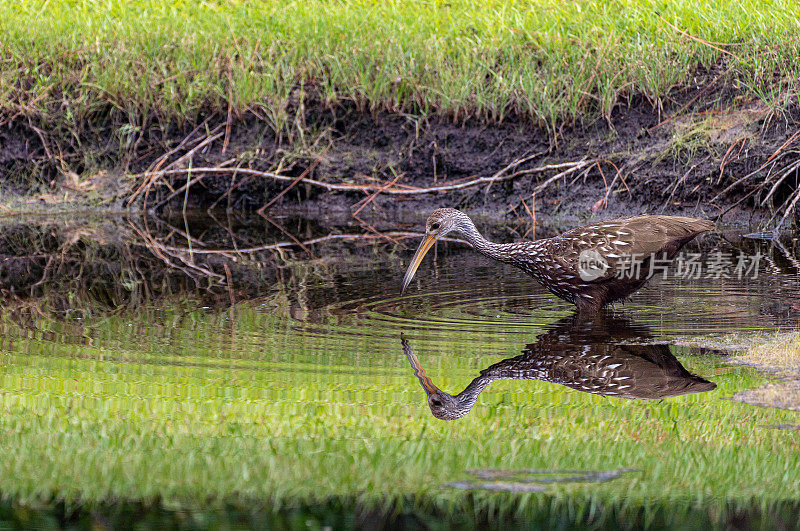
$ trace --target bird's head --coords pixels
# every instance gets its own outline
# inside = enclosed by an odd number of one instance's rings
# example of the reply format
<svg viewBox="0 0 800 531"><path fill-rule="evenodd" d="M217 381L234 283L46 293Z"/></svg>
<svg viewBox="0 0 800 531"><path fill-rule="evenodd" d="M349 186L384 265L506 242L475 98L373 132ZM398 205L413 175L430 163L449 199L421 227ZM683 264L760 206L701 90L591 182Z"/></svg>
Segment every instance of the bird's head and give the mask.
<svg viewBox="0 0 800 531"><path fill-rule="evenodd" d="M474 227L468 216L457 210L450 208L440 208L431 213L426 222L426 232L425 237L417 249L415 254L407 270L403 280L402 292L403 293L413 278L416 271L425 255L437 240L451 231L467 231Z"/></svg>
<svg viewBox="0 0 800 531"><path fill-rule="evenodd" d="M426 235L434 235L440 237L454 230L458 230L460 224L465 220L469 219L465 214L458 210L450 208L440 208L430 214L426 222Z"/></svg>
<svg viewBox="0 0 800 531"><path fill-rule="evenodd" d="M455 420L464 416L471 410L471 406L464 406L459 398L437 389L437 392L428 392L428 405L433 416L441 420Z"/></svg>
<svg viewBox="0 0 800 531"><path fill-rule="evenodd" d="M462 417L468 413L474 403L474 399L470 404L465 405L459 397L448 394L437 387L426 374L419 361L410 346L407 340L402 339L403 350L414 372L427 396L428 405L433 416L441 420L454 420Z"/></svg>

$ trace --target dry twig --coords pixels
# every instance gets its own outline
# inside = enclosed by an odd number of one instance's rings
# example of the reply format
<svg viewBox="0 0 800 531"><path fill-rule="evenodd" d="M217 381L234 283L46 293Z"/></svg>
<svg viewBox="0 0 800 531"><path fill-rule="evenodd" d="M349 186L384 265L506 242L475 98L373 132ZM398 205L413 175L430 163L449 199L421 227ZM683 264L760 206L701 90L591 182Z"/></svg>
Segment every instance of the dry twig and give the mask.
<svg viewBox="0 0 800 531"><path fill-rule="evenodd" d="M275 197L260 208L259 208L257 212L260 216L265 211L273 204L287 193L306 177L320 162L322 156L320 155L290 184Z"/></svg>
<svg viewBox="0 0 800 531"><path fill-rule="evenodd" d="M292 237L292 241L286 241L254 247L234 249L192 249L193 254L206 254L251 253L269 251L290 247L308 247L312 245L334 241L351 240L373 240L378 239L392 241L397 241L410 238L420 238L426 235L421 232L401 231L379 232L373 233L351 234L332 234L302 241ZM161 248L174 252L188 252L189 248L162 245ZM471 246L467 241L458 238L442 237L438 241L461 243Z"/></svg>
<svg viewBox="0 0 800 531"><path fill-rule="evenodd" d="M402 175L397 175L393 180L389 182L384 186L381 189L377 190L366 198L359 202L363 203L358 207L358 209L351 215L357 218L357 215L369 204L383 191L395 185Z"/></svg>
<svg viewBox="0 0 800 531"><path fill-rule="evenodd" d="M298 181L330 191L353 191L372 192L379 191L384 194L401 196L416 195L453 191L516 178L522 176L554 170L564 169L565 170L551 177L536 187L534 191L539 192L558 179L596 162L592 160L583 159L579 161L545 165L504 175L502 170L491 176L476 178L462 182L451 184L445 184L424 188L411 188L396 186L386 189L384 184L331 183L306 177ZM228 173L232 172L280 181L293 182L296 178L283 175L273 172L244 168L201 167L191 169L191 173ZM155 174L155 179L169 175L179 175L187 173L188 169L184 168L178 168L151 173L147 172L134 175L135 178L152 178Z"/></svg>

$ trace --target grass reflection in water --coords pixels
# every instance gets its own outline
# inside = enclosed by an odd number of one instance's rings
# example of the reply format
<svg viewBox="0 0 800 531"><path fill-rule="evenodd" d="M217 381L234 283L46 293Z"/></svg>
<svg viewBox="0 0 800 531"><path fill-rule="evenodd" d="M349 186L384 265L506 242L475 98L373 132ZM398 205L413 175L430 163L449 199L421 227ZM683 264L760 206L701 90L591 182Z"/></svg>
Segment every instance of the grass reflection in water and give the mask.
<svg viewBox="0 0 800 531"><path fill-rule="evenodd" d="M454 290L446 297L421 294L401 300L384 282L391 271L402 273L402 265L377 246L374 254L353 252L351 261L331 265L318 278L303 264L282 266L280 282L264 286L234 267L236 306L201 309L207 300L178 294L113 312L85 301L111 276L98 274L86 279L87 291L59 291L58 308L69 308L65 316L27 304L4 307L0 322L0 493L25 506L53 499L87 508L122 499L192 511L208 508L209 500L272 509L299 507L325 524L331 514L315 508L452 515L472 513L498 522L507 516L535 522L542 514L575 520L614 521L627 515L642 523L679 518L680 511L699 507L712 522L742 506L770 507L777 502L800 498L800 442L795 431L767 427L798 424L797 413L751 406L725 399L768 380L751 366L727 366L723 357L663 343L678 334L702 335L728 324L731 331L776 327L786 312L797 282L786 275L767 285L732 286L729 281L700 285L663 284L640 295L604 328L596 325L588 336L562 318L569 308L519 282L497 283L496 270L468 260L443 260L440 275ZM503 368L508 358L542 360L571 348L612 356L626 355L659 368L661 380L717 386L716 390L647 401L628 400L577 391L564 385L570 375L591 371L574 363L555 370L540 366L553 382L497 378L466 415L452 423L433 418L401 347L401 332L416 351L430 379L443 389L464 389L487 367ZM600 473L637 469L604 482L554 482L537 484L543 492L505 492L441 488L448 483L470 481L469 470L569 470ZM152 288L143 277L159 278L154 262L133 256L130 271L145 271L128 286L116 286L111 301ZM53 276L50 293L69 283ZM75 244L68 259L83 264ZM251 279L248 293L239 287Z"/></svg>

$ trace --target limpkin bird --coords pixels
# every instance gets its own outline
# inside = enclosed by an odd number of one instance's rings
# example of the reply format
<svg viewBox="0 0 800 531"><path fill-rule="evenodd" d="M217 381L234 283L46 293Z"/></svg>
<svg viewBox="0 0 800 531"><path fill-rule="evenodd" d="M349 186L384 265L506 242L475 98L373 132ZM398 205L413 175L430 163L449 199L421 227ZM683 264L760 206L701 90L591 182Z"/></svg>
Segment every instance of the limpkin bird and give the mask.
<svg viewBox="0 0 800 531"><path fill-rule="evenodd" d="M631 399L658 399L713 390L716 384L688 372L671 353L668 345L648 343L649 333L646 328L635 324L624 318L600 314L588 320L578 315L562 319L553 328L525 347L522 355L500 361L486 368L460 393L452 396L438 388L425 373L406 339L402 340L403 350L427 396L429 408L435 417L444 420L454 420L465 416L475 404L480 393L492 382L498 379L540 380L560 384L582 392ZM646 342L636 344L630 341Z"/></svg>
<svg viewBox="0 0 800 531"><path fill-rule="evenodd" d="M650 277L652 260L671 260L684 245L700 234L714 228L714 223L709 220L688 217L649 215L598 222L574 229L552 238L517 243L499 244L488 241L479 233L471 219L465 213L449 208L434 210L427 220L425 237L418 248L405 274L402 291L407 288L426 253L439 238L451 232L458 232L480 253L490 258L518 267L530 275L555 295L576 305L579 313L595 313L607 304L626 298L641 287Z"/></svg>

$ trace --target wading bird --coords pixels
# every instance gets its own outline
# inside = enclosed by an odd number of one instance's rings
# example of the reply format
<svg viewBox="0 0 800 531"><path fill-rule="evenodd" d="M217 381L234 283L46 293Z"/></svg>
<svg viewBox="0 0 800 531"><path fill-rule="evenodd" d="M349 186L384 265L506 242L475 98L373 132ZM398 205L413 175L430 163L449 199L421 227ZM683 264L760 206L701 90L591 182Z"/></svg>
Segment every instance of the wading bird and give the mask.
<svg viewBox="0 0 800 531"><path fill-rule="evenodd" d="M425 237L414 255L403 280L403 292L407 288L426 253L439 238L451 232L458 232L480 253L490 258L518 267L530 275L555 295L576 305L580 314L595 313L608 304L625 298L640 288L650 277L653 271L652 266L662 267L668 261L674 258L680 248L698 235L714 228L714 223L709 220L688 217L649 215L598 222L574 229L552 238L517 243L499 244L488 241L479 233L471 219L465 213L449 208L434 210L427 220Z"/></svg>
<svg viewBox="0 0 800 531"><path fill-rule="evenodd" d="M625 318L607 315L603 312L587 320L577 315L560 320L553 328L525 347L522 355L500 361L484 369L460 394L451 395L436 387L423 370L408 341L402 340L403 350L427 396L429 408L434 416L442 420L453 420L465 416L475 404L480 393L492 382L499 379L539 380L560 384L582 392L632 399L658 399L713 390L716 384L688 372L664 344L634 344L630 342L653 340L647 328L636 324Z"/></svg>

